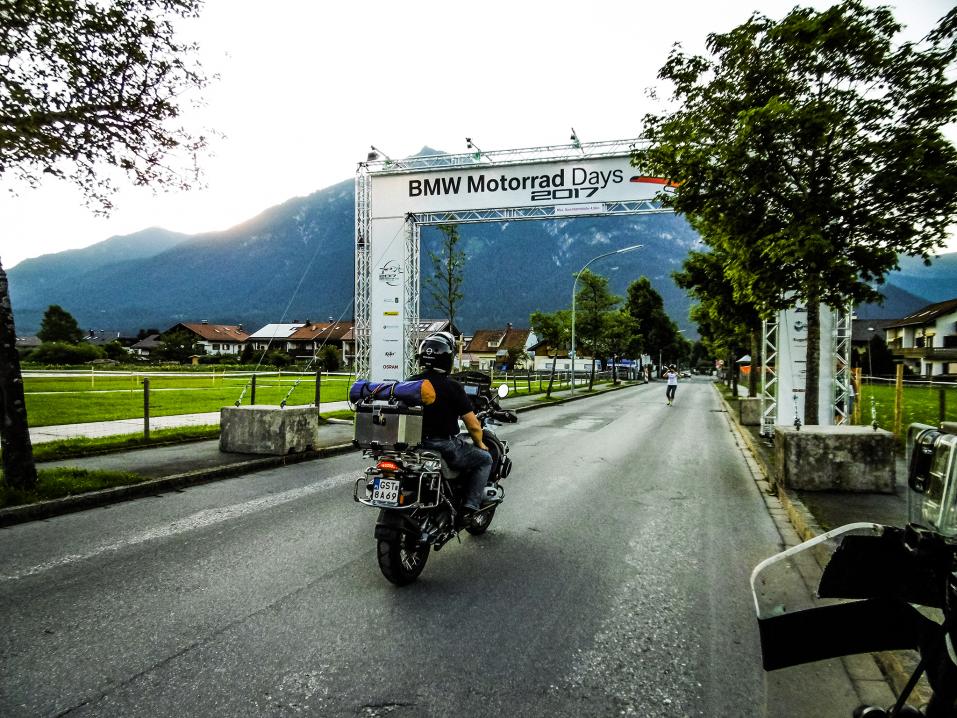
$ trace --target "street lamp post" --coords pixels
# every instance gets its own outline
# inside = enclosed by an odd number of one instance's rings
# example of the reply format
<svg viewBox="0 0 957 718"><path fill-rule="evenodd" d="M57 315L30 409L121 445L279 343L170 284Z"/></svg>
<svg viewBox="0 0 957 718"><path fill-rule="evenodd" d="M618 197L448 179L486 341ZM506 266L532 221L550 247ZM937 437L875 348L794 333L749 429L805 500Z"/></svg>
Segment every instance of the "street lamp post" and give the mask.
<svg viewBox="0 0 957 718"><path fill-rule="evenodd" d="M588 261L576 275L573 284L572 297L571 338L571 358L572 362L571 385L571 394L574 396L576 376L575 328L576 304L576 294L577 282L582 272L592 263L602 258L635 250L644 247L640 244L637 244L602 254L595 257Z"/></svg>

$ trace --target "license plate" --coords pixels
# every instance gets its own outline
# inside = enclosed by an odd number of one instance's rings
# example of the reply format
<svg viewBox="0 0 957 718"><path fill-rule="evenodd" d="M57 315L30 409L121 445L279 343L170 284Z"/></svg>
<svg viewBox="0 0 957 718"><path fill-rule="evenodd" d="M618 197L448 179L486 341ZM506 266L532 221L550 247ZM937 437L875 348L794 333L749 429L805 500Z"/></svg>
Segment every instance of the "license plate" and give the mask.
<svg viewBox="0 0 957 718"><path fill-rule="evenodd" d="M398 504L400 481L378 477L374 479L372 495L372 501L379 504L384 504L394 506Z"/></svg>

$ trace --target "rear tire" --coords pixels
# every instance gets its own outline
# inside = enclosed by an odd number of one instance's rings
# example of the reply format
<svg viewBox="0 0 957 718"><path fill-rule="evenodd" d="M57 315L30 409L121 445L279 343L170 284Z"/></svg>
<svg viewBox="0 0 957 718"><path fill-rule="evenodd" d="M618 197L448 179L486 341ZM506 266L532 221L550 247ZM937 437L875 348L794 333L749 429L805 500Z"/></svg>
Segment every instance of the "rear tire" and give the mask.
<svg viewBox="0 0 957 718"><path fill-rule="evenodd" d="M397 586L404 586L416 580L424 568L429 556L430 548L429 544L416 544L413 538L408 533L400 532L395 540L379 539L377 547L377 556L380 569L385 578Z"/></svg>
<svg viewBox="0 0 957 718"><path fill-rule="evenodd" d="M488 529L494 516L497 507L492 507L473 516L471 524L466 527L466 531L472 535L476 536L484 534Z"/></svg>

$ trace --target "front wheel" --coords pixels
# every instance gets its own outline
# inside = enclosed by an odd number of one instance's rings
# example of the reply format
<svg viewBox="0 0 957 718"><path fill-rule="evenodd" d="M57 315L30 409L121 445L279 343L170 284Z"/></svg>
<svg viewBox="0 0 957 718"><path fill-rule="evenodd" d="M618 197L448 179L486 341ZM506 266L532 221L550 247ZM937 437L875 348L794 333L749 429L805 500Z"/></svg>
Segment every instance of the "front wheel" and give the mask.
<svg viewBox="0 0 957 718"><path fill-rule="evenodd" d="M492 507L476 514L473 518L471 524L465 528L472 535L482 535L487 531L490 525L497 507Z"/></svg>
<svg viewBox="0 0 957 718"><path fill-rule="evenodd" d="M377 556L380 569L385 578L395 585L401 586L406 585L416 580L424 568L430 552L430 545L422 543L416 543L412 536L404 532L400 532L395 539L379 539L377 547Z"/></svg>

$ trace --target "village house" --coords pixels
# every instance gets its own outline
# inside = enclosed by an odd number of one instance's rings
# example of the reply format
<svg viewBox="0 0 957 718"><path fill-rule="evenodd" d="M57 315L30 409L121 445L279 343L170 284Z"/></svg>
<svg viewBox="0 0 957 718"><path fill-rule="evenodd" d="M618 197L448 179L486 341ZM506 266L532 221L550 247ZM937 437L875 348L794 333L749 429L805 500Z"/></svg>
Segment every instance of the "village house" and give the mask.
<svg viewBox="0 0 957 718"><path fill-rule="evenodd" d="M290 351L291 347L287 344L287 340L296 332L307 325L301 321L292 323L269 323L247 337L246 344L255 351L259 352L276 349L283 351Z"/></svg>
<svg viewBox="0 0 957 718"><path fill-rule="evenodd" d="M509 323L505 329L478 329L465 347L465 352L469 357L469 368L485 371L492 370L509 370L517 368L524 368L529 365L528 354L531 347L539 342L531 329L516 329ZM515 366L511 366L510 353Z"/></svg>
<svg viewBox="0 0 957 718"><path fill-rule="evenodd" d="M349 366L353 363L355 354L354 339L354 322L329 322L304 324L286 338L286 350L298 359L311 358L317 354L323 346L334 346L340 354L340 363L344 366Z"/></svg>
<svg viewBox="0 0 957 718"><path fill-rule="evenodd" d="M163 343L158 334L151 334L136 342L130 348L131 352L137 356L145 358L150 356L152 352L156 351L162 347Z"/></svg>
<svg viewBox="0 0 957 718"><path fill-rule="evenodd" d="M241 353L249 334L244 331L242 325L226 325L210 324L205 320L199 323L179 323L168 329L164 334L179 330L185 330L199 337L196 343L203 347L206 354L219 355L237 355Z"/></svg>
<svg viewBox="0 0 957 718"><path fill-rule="evenodd" d="M957 298L929 305L885 327L886 342L891 353L920 375L928 378L943 375L957 375Z"/></svg>

